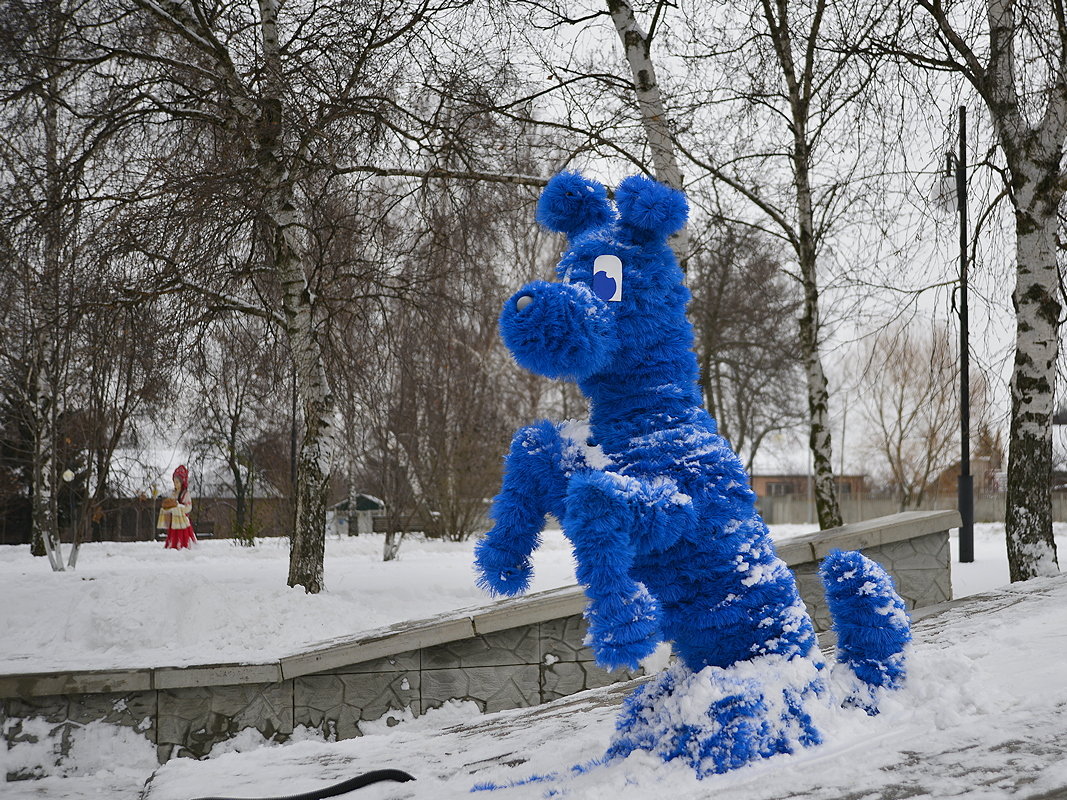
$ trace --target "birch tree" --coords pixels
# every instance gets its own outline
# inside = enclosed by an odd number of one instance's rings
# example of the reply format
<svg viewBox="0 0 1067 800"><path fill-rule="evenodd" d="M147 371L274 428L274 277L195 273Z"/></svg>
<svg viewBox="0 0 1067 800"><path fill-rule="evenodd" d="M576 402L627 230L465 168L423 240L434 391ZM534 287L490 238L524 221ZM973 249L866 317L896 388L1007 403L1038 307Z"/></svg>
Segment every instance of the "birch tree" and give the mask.
<svg viewBox="0 0 1067 800"><path fill-rule="evenodd" d="M639 23L632 4L627 0L606 0L609 13L619 37L632 77L637 106L650 151L656 179L676 190L683 191L683 176L674 145L674 137L670 127L670 116L657 78L652 49L657 26L668 8L674 5L666 0L660 0L655 5L647 30L643 29ZM671 237L670 244L685 271L688 255L688 229L684 228Z"/></svg>
<svg viewBox="0 0 1067 800"><path fill-rule="evenodd" d="M720 193L720 213L741 223L756 226L783 242L791 252L789 273L798 281L802 294L799 330L806 380L810 450L814 467L814 496L821 528L842 524L833 472L833 449L829 415L829 390L823 359L826 337L823 291L835 262L828 256L834 237L856 221L850 208L862 191L872 192L872 186L864 184L863 152L879 150L876 138L865 140L857 132L880 128L868 104L875 68L849 53L875 31L882 11L875 5L840 6L821 0L763 0L749 10L718 4L690 18L694 73L688 80L706 82L709 90L685 109L677 109L679 130L716 132L678 138L680 151L697 170L693 180L709 179ZM717 109L718 121L709 119L710 109Z"/></svg>
<svg viewBox="0 0 1067 800"><path fill-rule="evenodd" d="M101 251L100 231L114 216L122 186L109 166L115 137L137 118L137 105L109 92L108 82L93 72L95 51L80 38L82 5L75 2L21 3L11 4L0 19L2 90L0 94L0 168L3 178L0 194L0 221L5 232L4 289L13 300L0 349L21 379L9 385L18 387L17 405L24 410L33 441L30 482L34 552L47 555L53 570L65 569L58 532L56 498L60 463L59 422L86 399L73 366L80 343L75 332L84 321L87 296L98 287L87 268Z"/></svg>
<svg viewBox="0 0 1067 800"><path fill-rule="evenodd" d="M405 47L418 40L414 33L432 34L424 30L434 15L459 4L424 1L387 0L370 6L343 9L322 1L287 8L275 0L260 0L252 8L236 3L179 2L175 0L129 0L170 37L168 50L150 50L138 42L136 56L173 82L162 109L177 122L203 124L225 141L238 159L240 177L253 187L249 208L255 217L262 258L278 291L279 317L293 357L303 426L297 461L296 526L291 541L289 584L313 593L322 591L326 506L336 433L336 403L326 370L323 310L313 285L321 277L307 247L308 218L301 183L321 171L334 172L344 162L343 148L370 154L383 138L396 137L418 149L418 137L409 131L418 116L404 113L388 84L419 60ZM244 301L250 307L256 294L249 292Z"/></svg>
<svg viewBox="0 0 1067 800"><path fill-rule="evenodd" d="M900 9L901 27L890 49L915 64L932 70L953 72L963 77L985 104L1004 163L1004 178L1015 222L1015 285L1011 296L1016 318L1015 351L1011 382L1011 406L1008 448L1006 539L1010 575L1013 582L1059 572L1052 526L1052 417L1063 298L1056 243L1058 216L1067 186L1064 153L1067 142L1067 10L1061 0L1034 4L1002 0L966 4L920 0Z"/></svg>
<svg viewBox="0 0 1067 800"><path fill-rule="evenodd" d="M7 266L12 272L8 288L20 300L11 319L7 352L24 366L18 386L32 439L31 480L33 554L46 555L53 570L65 569L58 531L56 441L62 391L62 355L61 318L66 283L61 272L73 205L65 202L72 185L62 166L61 96L62 66L59 58L66 40L69 17L65 9L55 6L48 8L14 8L4 22L11 39L9 57L19 59L23 69L9 78L14 91L5 93L3 110L8 134L4 138L4 161L8 175L5 213L12 245Z"/></svg>
<svg viewBox="0 0 1067 800"><path fill-rule="evenodd" d="M181 103L166 108L177 120L192 115L205 121L230 142L230 148L240 157L243 176L252 183L266 264L281 289L281 321L292 352L305 424L298 454L295 527L292 536L288 585L301 586L311 594L323 589L326 494L331 467L334 403L324 368L323 347L316 329L315 310L300 234L302 221L298 210L295 187L298 165L294 162L292 120L293 87L286 85L279 25L280 3L268 0L256 3L254 17L248 18L250 9L226 8L223 13L205 3L133 0L134 5L173 39L172 51L138 51L138 57L163 69L177 61L176 86L194 76L200 78L199 108L188 109Z"/></svg>

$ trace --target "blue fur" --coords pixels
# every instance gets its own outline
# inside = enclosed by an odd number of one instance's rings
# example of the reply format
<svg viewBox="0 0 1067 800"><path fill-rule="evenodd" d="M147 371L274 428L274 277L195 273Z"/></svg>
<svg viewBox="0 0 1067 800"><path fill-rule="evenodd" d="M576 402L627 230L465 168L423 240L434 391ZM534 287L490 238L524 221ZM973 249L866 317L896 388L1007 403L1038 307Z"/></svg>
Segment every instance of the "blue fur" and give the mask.
<svg viewBox="0 0 1067 800"><path fill-rule="evenodd" d="M538 222L551 230L573 236L591 228L602 226L609 222L613 214L607 198L606 189L599 183L587 180L577 172L563 172L554 177L542 192L537 206L536 217Z"/></svg>
<svg viewBox="0 0 1067 800"><path fill-rule="evenodd" d="M837 639L839 660L850 668L863 683L872 688L896 689L901 686L905 677L904 651L911 638L910 626L904 602L897 593L890 576L877 564L857 551L837 551L830 553L824 560L820 570ZM877 710L864 704L872 714Z"/></svg>
<svg viewBox="0 0 1067 800"><path fill-rule="evenodd" d="M683 666L666 671L627 697L618 725L618 732L608 751L608 758L622 758L639 749L657 753L665 762L679 759L689 764L700 778L729 771L755 760L821 743L821 738L805 706L809 696L818 696L824 691L820 680L795 687L771 687L752 677L729 669L710 668L696 675L686 672ZM703 697L708 697L710 705L701 713L687 712L685 705L672 702L675 697L683 698L695 690ZM810 672L815 675L821 667L812 663Z"/></svg>
<svg viewBox="0 0 1067 800"><path fill-rule="evenodd" d="M501 333L506 344L523 367L549 377L579 380L602 369L609 361L617 345L614 328L606 303L595 296L585 284L566 284L537 281L526 286L505 305L501 317ZM521 312L516 308L519 297L532 297L533 302Z"/></svg>
<svg viewBox="0 0 1067 800"><path fill-rule="evenodd" d="M638 175L625 178L616 189L615 200L622 217L627 220L633 236L642 237L649 241L664 240L684 226L688 216L688 206L682 194L645 176Z"/></svg>
<svg viewBox="0 0 1067 800"><path fill-rule="evenodd" d="M590 601L586 614L594 656L604 668L634 667L662 641L671 642L687 676L716 681L729 689L698 722L680 724L658 710L672 699L675 679L666 677L628 700L610 755L619 756L638 748L655 751L668 761L685 753L699 775L707 774L820 741L804 703L826 696L815 634L791 572L775 553L742 464L701 404L692 329L684 313L690 296L666 239L686 222L687 206L684 195L645 177L628 178L618 187L614 209L601 186L569 172L551 179L538 205L538 220L570 237L557 269L562 283L533 282L506 302L500 318L501 335L518 363L540 374L575 381L590 401L590 427L542 421L518 430L506 459L504 484L492 507L493 530L475 547L479 584L494 594L515 594L529 587L531 556L548 512L559 518L573 547L579 578ZM895 687L904 674L893 643L872 649L860 636L845 657L862 679ZM609 253L623 263L622 301L606 302L591 292L594 259ZM776 682L736 676L750 662L789 677Z"/></svg>

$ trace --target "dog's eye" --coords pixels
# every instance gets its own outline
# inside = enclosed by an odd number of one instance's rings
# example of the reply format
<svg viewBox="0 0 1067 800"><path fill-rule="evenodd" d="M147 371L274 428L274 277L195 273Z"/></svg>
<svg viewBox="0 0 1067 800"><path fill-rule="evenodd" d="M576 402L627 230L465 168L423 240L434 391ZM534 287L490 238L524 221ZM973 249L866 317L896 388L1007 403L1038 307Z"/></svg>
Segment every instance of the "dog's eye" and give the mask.
<svg viewBox="0 0 1067 800"><path fill-rule="evenodd" d="M611 302L622 301L622 260L614 255L600 255L594 260L592 288L595 294L603 300Z"/></svg>

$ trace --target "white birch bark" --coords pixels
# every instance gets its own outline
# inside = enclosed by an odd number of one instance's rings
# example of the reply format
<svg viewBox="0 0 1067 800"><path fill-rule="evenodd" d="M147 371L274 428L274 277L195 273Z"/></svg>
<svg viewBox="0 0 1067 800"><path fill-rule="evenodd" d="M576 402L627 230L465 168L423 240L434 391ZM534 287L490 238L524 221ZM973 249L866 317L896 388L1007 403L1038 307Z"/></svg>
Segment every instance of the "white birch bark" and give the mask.
<svg viewBox="0 0 1067 800"><path fill-rule="evenodd" d="M32 535L42 541L53 572L65 570L59 533L56 483L58 469L55 462L57 407L59 401L56 333L59 317L58 287L62 233L60 207L58 89L54 74L44 75L45 93L43 97L44 183L45 205L42 244L42 269L40 286L27 297L32 322L37 328L34 341L33 385L31 389L34 445L33 472ZM56 29L57 19L49 17L49 29ZM58 42L58 33L53 31L52 42Z"/></svg>
<svg viewBox="0 0 1067 800"><path fill-rule="evenodd" d="M828 407L829 395L827 382L821 358L817 259L814 241L814 225L806 143L798 132L794 153L794 178L797 195L799 245L797 251L804 296L803 311L800 321L801 342L806 375L809 415L809 446L812 453L816 510L821 530L839 526L843 523L836 494L836 486L832 465L833 447ZM795 126L796 131L803 132L803 122Z"/></svg>
<svg viewBox="0 0 1067 800"><path fill-rule="evenodd" d="M72 570L76 568L81 546L86 537L86 532L90 523L89 510L93 494L88 491L94 480L93 462L91 458L79 481L83 484L85 496L85 503L81 509L75 511L74 517L71 521L71 526L74 534L69 557L67 563L67 567ZM103 483L103 476L98 476L98 483Z"/></svg>
<svg viewBox="0 0 1067 800"><path fill-rule="evenodd" d="M76 569L78 557L80 551L81 541L77 538L71 548L70 555L67 562L67 567L72 570Z"/></svg>
<svg viewBox="0 0 1067 800"><path fill-rule="evenodd" d="M34 447L32 464L33 468L32 531L34 537L40 537L53 572L65 570L58 534L58 514L56 492L56 476L54 428L54 397L49 384L47 360L48 346L39 335L33 389L33 437Z"/></svg>
<svg viewBox="0 0 1067 800"><path fill-rule="evenodd" d="M669 127L669 118L657 79L651 52L652 39L639 26L631 3L627 0L607 0L607 6L620 39L631 73L642 123L651 152L656 179L676 190L683 191L683 178ZM671 237L670 244L684 271L688 248L688 231L684 229Z"/></svg>
<svg viewBox="0 0 1067 800"><path fill-rule="evenodd" d="M413 457L407 446L402 443L393 430L387 430L386 435L388 447L397 460L401 469L407 478L414 496L416 505L425 519L429 519L431 511L426 491L417 468L417 460ZM404 535L403 531L387 533L383 549L383 561L391 561L397 557ZM413 424L413 429L417 432L422 428L417 418Z"/></svg>
<svg viewBox="0 0 1067 800"><path fill-rule="evenodd" d="M828 388L819 346L818 294L813 277L810 281L806 280L804 310L800 324L804 363L806 376L809 414L809 446L812 456L814 483L814 497L820 530L840 526L843 522L836 495L836 485L832 467L832 441L828 407Z"/></svg>
<svg viewBox="0 0 1067 800"><path fill-rule="evenodd" d="M1013 295L1016 312L1016 350L1011 383L1011 412L1007 482L1006 542L1010 577L1014 581L1059 573L1057 553L1052 527L1051 489L1053 460L1051 427L1061 311L1056 263L1055 236L1058 225L1057 214L1035 214L1023 209L1016 209L1017 240L1016 244L1017 282ZM1022 176L1013 182L1035 185L1042 177L1038 174L1026 175L1021 167Z"/></svg>
<svg viewBox="0 0 1067 800"><path fill-rule="evenodd" d="M303 405L305 428L297 461L296 526L292 536L288 582L290 586L302 585L308 593L319 593L324 587L323 568L326 526L326 505L335 432L335 401L327 379L322 350L316 335L313 299L308 285L298 236L300 219L295 207L292 179L285 166L283 148L284 110L280 44L277 21L280 4L277 0L259 0L261 41L265 72L258 124L257 170L264 196L264 206L270 231L273 266L283 290L283 309L286 321L286 330L295 362L299 395Z"/></svg>
<svg viewBox="0 0 1067 800"><path fill-rule="evenodd" d="M832 440L828 408L828 387L821 357L817 248L810 173L812 158L807 135L813 86L815 45L820 35L819 27L825 2L821 0L816 7L811 28L807 35L807 57L799 69L793 56L793 45L787 0L776 0L774 7L769 0L763 0L762 7L788 93L793 141L791 154L794 176L796 223L793 242L798 261L804 298L800 330L807 384L809 415L809 444L813 461L815 505L821 530L842 525L832 465Z"/></svg>
<svg viewBox="0 0 1067 800"><path fill-rule="evenodd" d="M1037 124L1028 123L1015 78L1026 66L1017 62L1016 39L1021 33L1014 0L990 0L987 7L990 32L989 66L984 75L984 98L989 108L1009 167L1016 228L1016 284L1012 297L1016 312L1016 349L1011 382L1012 399L1007 482L1006 542L1010 576L1013 581L1059 573L1058 561L1052 526L1051 492L1052 478L1052 418L1062 303L1056 252L1057 212L1064 197L1065 178L1062 168L1067 131L1067 38L1061 29L1056 53L1053 33L1048 36L1058 68L1047 86L1047 103Z"/></svg>

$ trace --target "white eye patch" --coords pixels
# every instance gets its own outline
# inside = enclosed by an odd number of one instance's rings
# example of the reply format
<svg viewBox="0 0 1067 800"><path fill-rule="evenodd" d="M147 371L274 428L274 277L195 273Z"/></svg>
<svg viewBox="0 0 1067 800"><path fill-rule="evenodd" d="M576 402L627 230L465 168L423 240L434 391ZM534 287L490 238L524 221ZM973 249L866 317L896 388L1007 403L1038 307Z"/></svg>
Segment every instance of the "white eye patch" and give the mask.
<svg viewBox="0 0 1067 800"><path fill-rule="evenodd" d="M594 293L603 300L611 302L617 302L622 300L622 260L614 255L600 255L594 260L592 288Z"/></svg>

